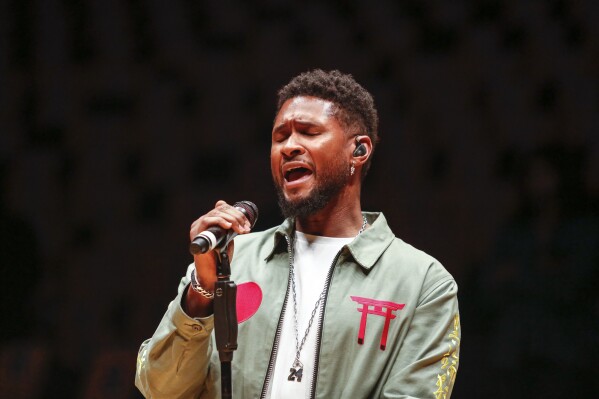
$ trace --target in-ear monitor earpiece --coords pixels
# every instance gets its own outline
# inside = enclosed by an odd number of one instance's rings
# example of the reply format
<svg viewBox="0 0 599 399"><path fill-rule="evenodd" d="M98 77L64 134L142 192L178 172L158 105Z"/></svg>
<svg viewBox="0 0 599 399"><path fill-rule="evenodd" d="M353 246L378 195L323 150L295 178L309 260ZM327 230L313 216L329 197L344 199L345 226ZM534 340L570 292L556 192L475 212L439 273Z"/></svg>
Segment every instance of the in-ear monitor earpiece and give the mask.
<svg viewBox="0 0 599 399"><path fill-rule="evenodd" d="M367 152L366 146L362 143L359 142L358 136L356 136L356 147L353 153L353 156L356 157L362 156L366 154Z"/></svg>

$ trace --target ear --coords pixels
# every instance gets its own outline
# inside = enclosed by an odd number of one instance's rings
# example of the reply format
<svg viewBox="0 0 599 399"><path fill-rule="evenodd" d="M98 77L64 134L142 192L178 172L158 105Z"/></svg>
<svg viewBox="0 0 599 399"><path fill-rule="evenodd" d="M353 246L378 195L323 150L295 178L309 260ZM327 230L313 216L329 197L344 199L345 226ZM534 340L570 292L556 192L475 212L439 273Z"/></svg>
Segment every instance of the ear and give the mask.
<svg viewBox="0 0 599 399"><path fill-rule="evenodd" d="M372 151L372 142L370 137L366 135L359 135L355 137L355 147L353 153L353 160L356 164L356 166L360 166L364 164L368 159Z"/></svg>

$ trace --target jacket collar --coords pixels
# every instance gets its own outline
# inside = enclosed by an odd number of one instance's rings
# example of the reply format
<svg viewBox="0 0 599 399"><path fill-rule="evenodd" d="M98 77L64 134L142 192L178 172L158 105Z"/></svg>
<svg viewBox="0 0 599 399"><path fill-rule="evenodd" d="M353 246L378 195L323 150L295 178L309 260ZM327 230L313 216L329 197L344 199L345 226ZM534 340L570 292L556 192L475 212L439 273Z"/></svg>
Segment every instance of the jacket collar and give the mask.
<svg viewBox="0 0 599 399"><path fill-rule="evenodd" d="M386 219L382 213L374 212L362 212L370 226L361 234L349 244L345 246L348 250L351 257L363 268L367 270L371 269L382 254L391 243L395 237L388 225ZM295 223L293 219L289 218L276 228L273 239L273 246L266 259L269 260L276 251L287 251L287 242L285 238L291 239L295 227Z"/></svg>

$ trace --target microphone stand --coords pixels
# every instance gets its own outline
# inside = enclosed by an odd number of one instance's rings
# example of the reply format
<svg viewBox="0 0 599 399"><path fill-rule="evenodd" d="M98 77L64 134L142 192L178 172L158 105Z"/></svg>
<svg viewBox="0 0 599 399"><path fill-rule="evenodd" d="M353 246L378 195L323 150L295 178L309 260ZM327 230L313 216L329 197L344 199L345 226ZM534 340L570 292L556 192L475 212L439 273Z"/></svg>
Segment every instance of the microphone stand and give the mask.
<svg viewBox="0 0 599 399"><path fill-rule="evenodd" d="M233 351L237 349L237 339L238 329L236 309L236 299L237 287L235 283L229 279L231 274L230 263L227 253L227 244L220 251L216 251L217 257L217 280L215 284L214 309L215 332L216 346L219 353L219 357L221 364L221 398L226 399L232 398L231 363L233 356Z"/></svg>

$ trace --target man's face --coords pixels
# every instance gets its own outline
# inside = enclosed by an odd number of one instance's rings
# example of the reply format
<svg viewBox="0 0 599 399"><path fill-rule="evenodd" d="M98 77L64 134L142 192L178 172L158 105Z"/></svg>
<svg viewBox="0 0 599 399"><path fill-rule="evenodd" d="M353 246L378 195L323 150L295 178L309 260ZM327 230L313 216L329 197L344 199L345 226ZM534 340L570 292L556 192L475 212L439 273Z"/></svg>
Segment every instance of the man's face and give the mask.
<svg viewBox="0 0 599 399"><path fill-rule="evenodd" d="M313 97L300 96L288 100L284 103L276 117L272 133L271 160L271 169L282 212L285 217L306 217L322 209L336 197L349 180L351 141L334 115L335 106L332 102Z"/></svg>

